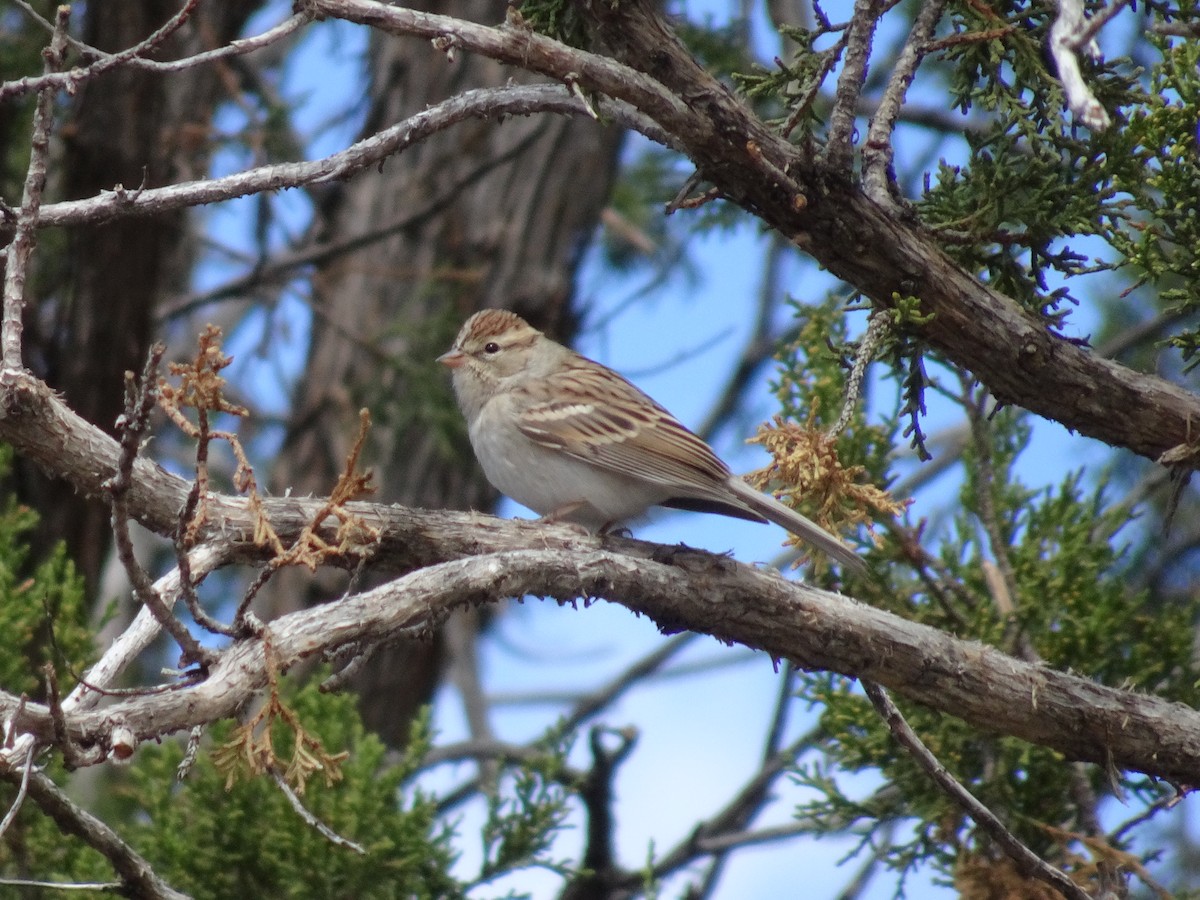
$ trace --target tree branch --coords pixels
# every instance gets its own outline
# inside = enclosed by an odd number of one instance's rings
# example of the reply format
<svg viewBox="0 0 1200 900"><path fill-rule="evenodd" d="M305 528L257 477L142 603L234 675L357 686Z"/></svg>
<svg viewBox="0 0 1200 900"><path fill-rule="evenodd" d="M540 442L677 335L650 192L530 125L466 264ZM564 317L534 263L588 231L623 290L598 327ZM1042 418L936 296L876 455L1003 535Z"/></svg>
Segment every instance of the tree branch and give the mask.
<svg viewBox="0 0 1200 900"><path fill-rule="evenodd" d="M1024 874L1033 876L1046 883L1070 900L1090 900L1089 895L1063 872L1044 861L1012 834L988 807L983 804L958 782L916 735L886 692L877 684L864 680L863 687L872 704L895 738L912 756L922 770L999 846L1016 862Z"/></svg>
<svg viewBox="0 0 1200 900"><path fill-rule="evenodd" d="M117 875L121 877L124 889L129 895L147 900L189 900L188 895L176 891L154 873L148 862L119 837L107 824L78 806L44 773L34 772L29 780L29 796L58 826L63 833L77 836L108 859ZM9 773L4 773L1 777L9 777Z"/></svg>
<svg viewBox="0 0 1200 900"><path fill-rule="evenodd" d="M1200 420L1200 398L1162 378L1135 372L1054 335L1045 323L1007 297L982 284L952 262L922 227L881 207L842 173L830 173L766 127L736 96L695 62L652 4L642 0L624 0L619 5L597 4L584 7L602 38L626 65L645 68L673 93L690 101L668 117L651 108L638 106L674 135L699 170L725 197L752 212L815 258L824 268L870 297L879 306L892 307L895 296L917 296L929 321L920 327L920 339L981 379L999 401L1025 408L1113 446L1126 448L1156 461L1169 450L1189 467L1195 467L1200 456L1194 437L1194 423ZM336 0L336 5L361 4L367 0ZM781 185L778 172L785 172L790 182ZM624 99L639 105L631 92Z"/></svg>
<svg viewBox="0 0 1200 900"><path fill-rule="evenodd" d="M894 129L902 111L907 91L926 52L926 47L941 17L946 0L929 0L922 5L902 50L895 63L882 99L872 118L863 150L863 182L865 193L876 202L899 211L892 193L895 187L895 174L893 170L894 149L892 143Z"/></svg>
<svg viewBox="0 0 1200 900"><path fill-rule="evenodd" d="M364 170L423 141L431 135L472 118L493 118L540 113L587 115L584 105L562 85L510 85L499 88L472 89L420 112L341 151L318 160L267 165L219 178L184 182L160 188L129 190L120 185L94 198L43 205L38 222L39 227L103 223L120 216L147 215L228 200L247 195L347 179ZM601 100L592 102L605 116L647 134L652 139L670 143L671 139L651 121L625 104Z"/></svg>
<svg viewBox="0 0 1200 900"><path fill-rule="evenodd" d="M343 508L380 534L370 557L377 570L414 572L376 590L275 620L268 628L281 668L357 641L366 645L431 625L457 606L532 594L564 600L602 596L654 620L665 630L694 629L798 665L872 679L913 700L954 715L986 731L1005 733L1055 749L1070 758L1130 769L1188 784L1200 783L1200 712L1152 696L1110 688L1080 677L1020 661L987 646L958 639L924 625L711 554L613 537L582 537L571 527L355 502ZM258 639L238 642L220 654L211 677L201 684L155 695L121 699L99 711L65 710L70 739L105 752L115 724L122 722L144 740L230 715L267 677ZM98 494L119 453L118 443L71 412L49 389L25 372L0 371L0 439L85 493ZM246 499L212 494L199 540L222 550L226 562L265 562L269 550L254 543L259 522ZM135 462L129 494L129 514L159 534L171 534L188 482L140 458ZM295 540L325 503L321 499L265 498L262 510L283 542ZM48 708L25 703L18 726L51 743L55 730ZM351 547L329 562L351 568L359 565L359 551ZM17 715L18 699L0 696L0 721ZM337 546L336 520L318 528L321 538Z"/></svg>
<svg viewBox="0 0 1200 900"><path fill-rule="evenodd" d="M0 315L0 353L4 367L15 369L22 367L22 342L25 283L28 275L28 266L36 241L42 205L42 194L46 182L50 135L53 119L54 89L47 87L39 91L34 111L30 157L23 189L22 203L16 217L15 233L6 253L2 308ZM50 44L44 54L46 72L50 72L62 66L70 14L70 6L58 6Z"/></svg>

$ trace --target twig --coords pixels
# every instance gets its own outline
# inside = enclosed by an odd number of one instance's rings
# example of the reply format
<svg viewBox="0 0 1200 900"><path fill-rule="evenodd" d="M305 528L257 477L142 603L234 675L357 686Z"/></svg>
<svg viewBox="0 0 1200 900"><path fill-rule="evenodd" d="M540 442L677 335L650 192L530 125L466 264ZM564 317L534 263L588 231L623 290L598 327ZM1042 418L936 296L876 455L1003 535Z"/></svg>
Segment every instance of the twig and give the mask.
<svg viewBox="0 0 1200 900"><path fill-rule="evenodd" d="M405 230L418 228L434 216L442 213L450 203L493 171L519 157L545 134L541 128L530 130L529 134L501 152L484 159L460 176L454 183L435 193L423 197L420 206L405 209L402 214L381 223L367 231L340 236L321 243L286 252L253 267L251 271L204 291L168 299L155 314L156 323L160 324L222 299L244 299L262 284L285 284L299 268L317 265L352 251L361 250ZM390 363L390 357L365 338L352 332L343 322L324 315L325 321L365 351L377 354L381 363ZM320 315L324 310L321 304L312 304L313 313Z"/></svg>
<svg viewBox="0 0 1200 900"><path fill-rule="evenodd" d="M561 895L563 899L608 896L611 892L611 887L623 880L624 875L614 861L613 840L615 827L612 813L613 787L618 768L627 758L636 744L636 730L596 727L589 731L589 745L594 762L577 788L586 812L586 835L580 873L568 883ZM603 739L605 735L615 736L619 742L615 748L609 750Z"/></svg>
<svg viewBox="0 0 1200 900"><path fill-rule="evenodd" d="M764 763L719 812L695 827L689 836L655 863L653 873L656 878L661 878L686 865L699 856L725 853L728 849L720 843L719 838L744 834L746 827L768 799L771 786L817 738L819 730L813 729L793 742ZM707 848L708 841L716 841L713 851Z"/></svg>
<svg viewBox="0 0 1200 900"><path fill-rule="evenodd" d="M1092 43L1100 30L1128 4L1131 0L1113 0L1111 5L1102 9L1087 19L1086 26L1077 33L1071 43L1071 49L1076 52Z"/></svg>
<svg viewBox="0 0 1200 900"><path fill-rule="evenodd" d="M587 695L560 721L559 728L567 733L613 703L641 679L661 668L669 660L697 638L696 633L683 633L662 643L653 651L633 664L607 684Z"/></svg>
<svg viewBox="0 0 1200 900"><path fill-rule="evenodd" d="M341 181L459 123L483 117L496 118L537 113L584 114L582 106L562 85L536 84L469 90L431 107L323 159L263 166L228 176L141 190L136 195L111 191L89 199L49 204L42 208L39 223L40 227L100 223L120 215L148 215L215 202L266 191ZM598 97L592 101L602 115L634 129L667 146L678 147L677 143L649 118L626 103Z"/></svg>
<svg viewBox="0 0 1200 900"><path fill-rule="evenodd" d="M104 893L119 893L124 886L121 882L55 882L25 879L16 879L0 878L0 885L7 886L36 888L59 891L79 891L83 890Z"/></svg>
<svg viewBox="0 0 1200 900"><path fill-rule="evenodd" d="M837 895L837 900L856 900L863 895L874 875L894 844L894 837L897 826L896 819L885 822L881 832L871 836L871 853L849 881Z"/></svg>
<svg viewBox="0 0 1200 900"><path fill-rule="evenodd" d="M927 51L927 45L945 8L945 0L926 0L919 11L906 41L895 63L882 98L870 124L862 153L863 165L863 186L866 194L879 203L893 209L897 206L895 187L893 134L906 94Z"/></svg>
<svg viewBox="0 0 1200 900"><path fill-rule="evenodd" d="M30 776L28 795L58 826L62 833L76 836L108 859L117 875L122 879L124 891L129 895L150 900L191 900L188 896L172 888L155 873L147 860L141 856L102 821L78 806L45 773L35 772Z"/></svg>
<svg viewBox="0 0 1200 900"><path fill-rule="evenodd" d="M747 846L789 839L812 834L812 825L807 822L797 822L792 824L768 827L752 830L737 831L698 839L697 848L706 853L725 855L732 850Z"/></svg>
<svg viewBox="0 0 1200 900"><path fill-rule="evenodd" d="M421 760L421 768L426 769L450 763L456 763L467 760L493 760L526 764L544 761L547 755L546 749L535 742L530 744L514 744L495 739L470 739L450 744L431 748ZM563 783L575 784L584 774L572 768L565 768L561 779ZM398 759L400 754L394 750L392 756Z"/></svg>
<svg viewBox="0 0 1200 900"><path fill-rule="evenodd" d="M873 39L880 15L879 0L856 0L852 17L846 32L846 47L843 57L843 69L839 76L832 109L829 118L829 126L825 157L833 171L849 174L853 151L852 141L855 127L855 112L865 80Z"/></svg>
<svg viewBox="0 0 1200 900"><path fill-rule="evenodd" d="M1152 33L1173 36L1188 38L1200 37L1200 22L1160 22L1150 23L1149 29Z"/></svg>
<svg viewBox="0 0 1200 900"><path fill-rule="evenodd" d="M28 702L28 696L23 692L19 697L10 715L5 718L3 724L3 739L0 743L0 762L10 763L15 758L18 745L25 741L32 740L32 736L18 731L18 723L25 712Z"/></svg>
<svg viewBox="0 0 1200 900"><path fill-rule="evenodd" d="M19 812L26 796L30 776L33 766L33 762L37 746L34 741L28 741L25 761L21 767L22 775L17 794L8 811L0 823L0 838L6 833Z"/></svg>
<svg viewBox="0 0 1200 900"><path fill-rule="evenodd" d="M1003 533L999 514L994 503L994 490L998 480L992 462L992 450L987 431L985 412L989 399L988 393L980 388L974 400L964 375L965 405L970 426L976 465L979 473L980 489L976 492L979 518L987 536L988 546L995 561L993 570L999 578L993 578L991 596L1001 616L1009 623L1005 637L1006 648L1032 664L1041 662L1040 656L1021 628L1018 614L1021 598L1008 544ZM985 578L990 569L985 567Z"/></svg>
<svg viewBox="0 0 1200 900"><path fill-rule="evenodd" d="M1054 60L1066 95L1068 108L1082 124L1095 131L1106 129L1112 123L1108 113L1096 98L1084 80L1076 53L1081 49L1093 58L1099 57L1099 49L1093 38L1081 39L1089 30L1081 0L1057 0L1058 14L1048 36L1049 52Z"/></svg>
<svg viewBox="0 0 1200 900"><path fill-rule="evenodd" d="M179 592L194 621L201 627L212 633L228 637L234 636L236 631L208 614L203 608L195 591L198 580L194 580L188 555L195 542L195 531L204 517L203 502L208 490L208 449L213 436L208 427L208 411L202 403L198 403L196 435L195 468L196 476L193 480L185 502L179 511L179 523L174 535L174 546L179 577Z"/></svg>
<svg viewBox="0 0 1200 900"><path fill-rule="evenodd" d="M235 630L209 615L201 603L195 589L200 579L194 578L191 569L189 553L190 547L185 547L180 538L186 531L190 518L181 513L180 527L176 536L175 549L177 570L179 574L179 591L194 621L201 627L212 633L230 637L235 635Z"/></svg>
<svg viewBox="0 0 1200 900"><path fill-rule="evenodd" d="M833 69L844 51L849 35L844 31L836 43L822 53L821 64L814 75L810 88L794 102L791 112L780 130L781 136L788 139L807 114L820 93L826 78Z"/></svg>
<svg viewBox="0 0 1200 900"><path fill-rule="evenodd" d="M190 772L198 756L200 745L200 741L204 731L203 726L197 725L190 730L184 754L176 770L176 777L177 781L183 781Z"/></svg>
<svg viewBox="0 0 1200 900"><path fill-rule="evenodd" d="M86 679L81 679L62 705L68 715L93 708L102 696L123 693L110 687L134 661L160 634L161 627L149 607L143 607L134 620L111 645L100 660L88 670ZM220 546L208 545L196 549L189 556L191 571L207 573L226 563L231 556L232 548L227 545ZM154 582L154 590L168 609L174 604L180 592L179 574L176 569ZM139 695L150 693L152 689L141 688L134 691ZM175 685L163 686L172 689Z"/></svg>
<svg viewBox="0 0 1200 900"><path fill-rule="evenodd" d="M49 87L39 90L33 118L30 158L23 189L21 208L17 212L15 232L6 254L2 317L0 321L0 359L5 369L20 369L22 365L23 312L25 304L25 287L31 257L36 244L42 196L46 181L50 136L53 119L54 89ZM61 4L57 8L54 28L49 47L43 52L45 72L54 71L62 67L71 7Z"/></svg>
<svg viewBox="0 0 1200 900"><path fill-rule="evenodd" d="M288 800L293 809L302 820L330 842L336 846L342 847L364 856L367 852L363 846L339 835L307 809L283 776L276 768L272 767L270 771L270 776L279 789Z"/></svg>
<svg viewBox="0 0 1200 900"><path fill-rule="evenodd" d="M115 68L147 68L162 71L177 71L220 57L244 53L263 45L262 36L233 42L229 45L183 60L165 63L140 58L155 49L187 22L199 4L199 0L186 0L182 8L162 26L140 42L117 53L107 53L68 36L67 43L86 57L98 60L88 65L76 67L64 72L47 73L39 77L27 77L0 84L0 103L25 93L47 89L73 94L85 83ZM14 0L32 19L45 26L50 25L24 0ZM300 20L288 30L293 30L308 21L307 17L296 15L291 18ZM280 37L277 27L269 32L272 41Z"/></svg>
<svg viewBox="0 0 1200 900"><path fill-rule="evenodd" d="M42 667L46 680L47 706L52 719L54 734L54 746L62 752L65 763L70 767L86 764L69 738L65 712L62 706L57 676L53 663L48 662Z"/></svg>
<svg viewBox="0 0 1200 900"><path fill-rule="evenodd" d="M849 425L860 398L866 370L888 330L889 316L877 311L870 317L867 330L857 348L852 368L847 382L843 406L838 419L825 433L831 439L836 438Z"/></svg>
<svg viewBox="0 0 1200 900"><path fill-rule="evenodd" d="M1040 858L1005 827L996 815L959 783L924 744L908 724L885 690L875 682L861 678L861 683L872 704L895 738L911 755L920 768L1007 854L1014 860L1023 873L1035 877L1056 889L1070 900L1091 900L1087 892L1061 871Z"/></svg>
<svg viewBox="0 0 1200 900"><path fill-rule="evenodd" d="M118 420L121 450L116 473L105 482L104 487L110 499L112 528L118 557L131 582L135 594L144 607L148 608L163 629L168 632L180 647L184 665L197 664L206 669L212 663L212 654L203 648L182 622L173 615L157 591L149 576L137 559L129 530L130 519L127 496L133 485L132 473L156 398L155 384L157 367L165 350L164 344L158 343L151 348L139 386L130 372L126 376L126 410Z"/></svg>
<svg viewBox="0 0 1200 900"><path fill-rule="evenodd" d="M681 186L672 200L667 203L664 208L664 215L669 216L678 210L685 207L688 200L688 194L700 184L703 180L700 172L697 170L691 173Z"/></svg>

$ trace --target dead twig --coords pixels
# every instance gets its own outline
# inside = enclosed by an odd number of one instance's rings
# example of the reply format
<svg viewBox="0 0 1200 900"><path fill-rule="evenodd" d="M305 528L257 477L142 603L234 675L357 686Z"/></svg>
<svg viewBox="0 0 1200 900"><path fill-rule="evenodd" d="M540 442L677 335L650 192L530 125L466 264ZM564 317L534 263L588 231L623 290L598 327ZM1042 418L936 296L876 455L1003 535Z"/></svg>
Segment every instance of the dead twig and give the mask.
<svg viewBox="0 0 1200 900"><path fill-rule="evenodd" d="M1014 835L991 810L974 797L937 759L914 732L883 687L874 682L862 678L861 683L870 701L895 738L910 754L918 765L942 791L948 795L1019 867L1025 874L1036 878L1050 885L1070 900L1091 900L1088 893L1063 872L1040 858Z"/></svg>
<svg viewBox="0 0 1200 900"><path fill-rule="evenodd" d="M0 359L5 369L20 369L23 363L22 356L23 312L25 304L25 286L29 270L29 264L36 242L42 196L46 181L50 134L53 121L53 103L55 92L51 86L39 90L33 118L30 158L23 189L21 208L17 211L15 233L6 253L2 311L0 321ZM57 9L50 44L43 54L45 72L59 70L63 66L71 7L61 4Z"/></svg>

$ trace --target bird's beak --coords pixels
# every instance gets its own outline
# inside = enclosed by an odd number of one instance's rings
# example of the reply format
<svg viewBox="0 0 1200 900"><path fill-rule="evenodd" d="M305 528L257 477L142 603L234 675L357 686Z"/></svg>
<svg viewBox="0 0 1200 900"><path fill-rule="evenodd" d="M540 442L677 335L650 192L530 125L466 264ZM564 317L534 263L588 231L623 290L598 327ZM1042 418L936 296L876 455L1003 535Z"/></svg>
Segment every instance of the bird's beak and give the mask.
<svg viewBox="0 0 1200 900"><path fill-rule="evenodd" d="M460 350L456 348L452 348L451 350L437 357L436 361L452 369L456 369L462 366L466 360L466 355Z"/></svg>

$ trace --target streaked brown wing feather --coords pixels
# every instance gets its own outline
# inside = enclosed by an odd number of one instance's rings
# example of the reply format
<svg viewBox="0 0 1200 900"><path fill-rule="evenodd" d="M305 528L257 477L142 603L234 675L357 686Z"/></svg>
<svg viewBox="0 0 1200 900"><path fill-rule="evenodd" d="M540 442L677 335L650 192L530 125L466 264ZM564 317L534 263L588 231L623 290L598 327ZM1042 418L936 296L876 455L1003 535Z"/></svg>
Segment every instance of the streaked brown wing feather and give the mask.
<svg viewBox="0 0 1200 900"><path fill-rule="evenodd" d="M613 371L605 378L592 377L583 366L570 366L525 386L534 401L522 415L518 426L531 440L606 469L668 485L681 485L695 490L698 495L728 500L727 493L717 488L730 476L728 468L703 441L686 429L669 412Z"/></svg>

